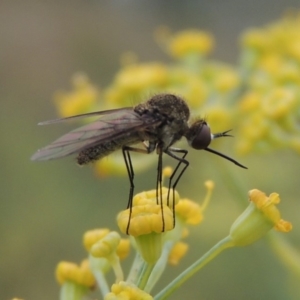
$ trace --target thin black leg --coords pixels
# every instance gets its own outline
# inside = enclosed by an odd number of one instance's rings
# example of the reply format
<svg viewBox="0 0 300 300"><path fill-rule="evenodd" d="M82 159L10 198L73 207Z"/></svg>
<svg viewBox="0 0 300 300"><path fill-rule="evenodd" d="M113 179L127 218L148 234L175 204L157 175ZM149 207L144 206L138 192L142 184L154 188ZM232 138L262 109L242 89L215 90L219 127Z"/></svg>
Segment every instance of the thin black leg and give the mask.
<svg viewBox="0 0 300 300"><path fill-rule="evenodd" d="M173 223L175 227L175 189L181 177L189 165L189 163L185 158L188 153L188 151L184 149L174 148L170 148L165 151L166 154L175 159L179 162L178 163L171 176L170 176L168 188L168 194L167 198L169 202L169 195L171 187L172 186L173 201L172 200L173 219ZM172 184L173 179L179 168L183 162L184 166L177 177L173 185ZM174 152L183 154L181 158L173 153Z"/></svg>
<svg viewBox="0 0 300 300"><path fill-rule="evenodd" d="M156 200L158 205L160 203L161 208L162 220L162 232L164 232L165 228L164 212L163 208L162 189L162 170L163 166L162 159L163 152L159 149L158 154L158 158L157 173L156 192ZM159 196L158 194L159 192ZM160 202L159 200L160 198Z"/></svg>
<svg viewBox="0 0 300 300"><path fill-rule="evenodd" d="M126 232L127 235L129 232L130 223L132 212L132 206L134 190L134 171L131 159L130 152L130 151L135 152L143 153L144 154L149 154L148 150L145 149L135 148L127 146L123 146L122 148L122 152L127 171L130 183L129 200L128 198L127 210L129 207L129 217Z"/></svg>

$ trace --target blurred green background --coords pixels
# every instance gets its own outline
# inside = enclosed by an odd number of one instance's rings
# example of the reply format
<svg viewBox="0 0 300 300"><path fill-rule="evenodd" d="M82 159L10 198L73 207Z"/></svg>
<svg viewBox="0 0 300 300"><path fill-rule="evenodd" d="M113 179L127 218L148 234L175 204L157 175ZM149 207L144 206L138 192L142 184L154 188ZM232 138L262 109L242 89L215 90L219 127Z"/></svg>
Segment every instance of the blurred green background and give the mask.
<svg viewBox="0 0 300 300"><path fill-rule="evenodd" d="M116 229L115 218L117 212L126 207L129 184L126 177L95 178L91 167L78 168L71 158L44 163L33 163L29 159L34 152L71 128L72 123L38 128L37 122L57 117L52 100L53 95L58 89L69 89L71 76L78 71L85 71L93 82L103 87L110 83L120 64L120 56L123 52L131 50L137 53L141 61L166 60L166 56L154 42L153 31L160 25L166 25L175 31L193 27L210 31L216 38L216 49L213 54L216 59L235 64L238 57L238 38L242 31L253 26L262 26L279 18L289 8L300 8L299 0L235 1L183 1L14 1L2 0L0 6L0 40L1 66L0 70L1 136L0 159L1 226L0 267L0 299L9 299L16 296L26 299L58 299L59 288L54 279L55 266L61 260L80 261L86 255L82 245L82 235L86 230L104 226ZM180 194L200 201L205 191L201 187L205 179L216 180L216 189L202 225L193 229L188 240L191 246L189 254L174 271L172 266L163 276L157 289L167 284L173 277L206 251L228 232L228 228L242 210L219 175L222 168L228 168L237 173L245 188L245 204L248 189L257 188L269 193L278 191L283 201L280 207L283 217L293 223L295 229L286 236L297 248L300 244L299 233L299 157L287 150L265 155L238 157L231 150L230 141L224 141L218 149L248 166L249 170L245 171L208 153L192 151L189 155L191 166L178 186ZM286 269L270 249L265 239L246 248L229 250L211 263L173 295L172 299L258 299L300 299L300 293L295 283L298 278ZM136 191L153 188L155 183L155 165L149 170L136 175Z"/></svg>

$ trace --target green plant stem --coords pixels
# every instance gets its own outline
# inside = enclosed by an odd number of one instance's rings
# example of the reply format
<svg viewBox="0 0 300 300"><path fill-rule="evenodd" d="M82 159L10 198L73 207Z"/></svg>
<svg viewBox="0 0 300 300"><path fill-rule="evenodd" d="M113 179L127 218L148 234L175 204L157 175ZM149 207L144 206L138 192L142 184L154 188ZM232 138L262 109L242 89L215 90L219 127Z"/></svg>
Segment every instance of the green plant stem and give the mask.
<svg viewBox="0 0 300 300"><path fill-rule="evenodd" d="M105 275L102 271L98 270L97 270L93 272L93 273L95 277L102 295L103 295L103 297L110 292L110 289L108 285L106 280Z"/></svg>
<svg viewBox="0 0 300 300"><path fill-rule="evenodd" d="M174 246L174 242L172 241L168 241L164 244L162 254L158 261L156 262L155 266L152 271L146 286L145 285L144 291L148 293L150 293L152 289L160 278L165 269L168 262L168 257L173 246Z"/></svg>
<svg viewBox="0 0 300 300"><path fill-rule="evenodd" d="M149 277L155 265L156 264L152 264L146 263L144 265L138 281L137 285L139 289L144 290L145 287L147 283Z"/></svg>
<svg viewBox="0 0 300 300"><path fill-rule="evenodd" d="M137 284L135 283L137 282L142 270L145 263L138 251L136 251L136 254L133 262L128 276L126 280L129 283Z"/></svg>
<svg viewBox="0 0 300 300"><path fill-rule="evenodd" d="M224 250L228 248L233 246L233 244L229 236L228 236L220 241L205 254L194 263L176 278L154 297L155 300L160 300L165 299L181 286L181 285L197 272L214 258Z"/></svg>
<svg viewBox="0 0 300 300"><path fill-rule="evenodd" d="M88 290L87 288L80 285L76 284L73 282L65 282L62 286L60 292L60 300L82 300L83 296L86 295L86 294Z"/></svg>

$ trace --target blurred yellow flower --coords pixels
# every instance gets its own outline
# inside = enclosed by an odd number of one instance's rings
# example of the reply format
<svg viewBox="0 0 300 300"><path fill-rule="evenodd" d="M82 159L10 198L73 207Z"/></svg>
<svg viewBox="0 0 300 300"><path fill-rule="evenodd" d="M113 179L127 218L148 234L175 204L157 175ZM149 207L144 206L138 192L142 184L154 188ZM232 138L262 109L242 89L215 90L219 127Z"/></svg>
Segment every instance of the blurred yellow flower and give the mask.
<svg viewBox="0 0 300 300"><path fill-rule="evenodd" d="M83 260L80 266L76 265L75 263L63 261L58 264L56 270L56 278L57 280L61 285L67 281L71 281L83 286L85 286L91 288L96 285L95 284L95 279L89 267L89 263L88 260Z"/></svg>
<svg viewBox="0 0 300 300"><path fill-rule="evenodd" d="M74 87L73 91L69 92L57 92L54 99L56 103L59 114L62 117L67 117L88 112L92 111L94 109L96 102L99 98L99 92L97 88L90 83L88 78L85 74L79 73L74 75L72 79L72 83Z"/></svg>
<svg viewBox="0 0 300 300"><path fill-rule="evenodd" d="M186 253L187 252L189 247L188 244L185 243L180 241L175 244L170 253L169 256L168 260L169 264L173 265L177 265L182 258Z"/></svg>
<svg viewBox="0 0 300 300"><path fill-rule="evenodd" d="M180 200L176 206L176 216L177 216L183 220L186 224L190 224L194 225L198 224L202 221L203 217L202 212L200 205L188 199L180 199Z"/></svg>
<svg viewBox="0 0 300 300"><path fill-rule="evenodd" d="M83 243L87 251L90 251L91 247L98 241L105 237L110 231L110 230L106 228L102 228L100 229L96 229L85 232L83 239Z"/></svg>
<svg viewBox="0 0 300 300"><path fill-rule="evenodd" d="M212 50L214 43L213 37L209 33L202 31L198 30L194 30L190 29L192 30L187 30L178 32L170 37L169 44L169 49L170 55L176 58L182 58L190 54L197 54L204 55L208 54Z"/></svg>
<svg viewBox="0 0 300 300"><path fill-rule="evenodd" d="M118 256L121 260L125 259L129 254L130 248L130 241L131 240L122 238L116 250L116 252Z"/></svg>
<svg viewBox="0 0 300 300"><path fill-rule="evenodd" d="M111 288L111 292L105 296L104 300L149 300L154 299L149 294L142 290L141 290L134 285L126 282L120 282L116 284L113 284Z"/></svg>

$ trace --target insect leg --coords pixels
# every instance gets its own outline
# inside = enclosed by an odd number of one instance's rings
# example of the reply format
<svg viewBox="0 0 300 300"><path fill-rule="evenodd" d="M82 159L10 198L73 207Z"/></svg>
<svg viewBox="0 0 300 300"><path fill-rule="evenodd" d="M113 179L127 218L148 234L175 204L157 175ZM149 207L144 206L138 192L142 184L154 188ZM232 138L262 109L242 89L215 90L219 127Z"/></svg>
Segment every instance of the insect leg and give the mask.
<svg viewBox="0 0 300 300"><path fill-rule="evenodd" d="M136 148L128 146L123 146L122 148L122 152L127 171L130 183L129 200L128 198L127 210L129 207L129 216L128 223L126 231L127 235L129 232L130 222L132 211L132 204L134 189L134 170L132 164L130 153L130 151L135 152L143 153L144 154L148 154L148 150L139 148Z"/></svg>
<svg viewBox="0 0 300 300"><path fill-rule="evenodd" d="M162 190L162 166L163 168L162 155L163 153L160 148L157 148L158 159L157 172L156 192L156 196L157 204L161 203L160 204L161 208L162 220L162 232L164 232L165 228L165 224L163 207ZM159 196L158 194L159 192ZM160 202L159 200L160 198Z"/></svg>
<svg viewBox="0 0 300 300"><path fill-rule="evenodd" d="M169 148L164 152L168 155L178 161L178 163L171 176L170 176L168 188L168 194L167 198L169 202L169 196L170 190L172 185L173 195L172 209L173 211L173 223L175 227L175 189L181 177L189 165L189 163L185 158L188 153L188 151L184 149L174 148ZM177 177L173 185L172 184L172 181L179 168L183 162L184 166ZM182 155L182 157L180 157L173 153L174 152L183 154Z"/></svg>

